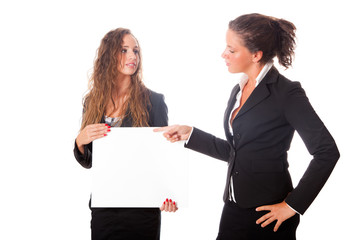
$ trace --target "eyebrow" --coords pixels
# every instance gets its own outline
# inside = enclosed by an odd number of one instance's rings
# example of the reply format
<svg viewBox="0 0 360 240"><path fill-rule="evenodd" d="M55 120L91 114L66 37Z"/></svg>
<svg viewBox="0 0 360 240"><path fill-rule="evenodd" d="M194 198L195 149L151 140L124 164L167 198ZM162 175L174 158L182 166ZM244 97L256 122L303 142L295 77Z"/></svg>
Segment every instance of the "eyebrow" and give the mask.
<svg viewBox="0 0 360 240"><path fill-rule="evenodd" d="M123 46L123 48L129 48L129 46ZM133 47L136 48L140 48L137 46Z"/></svg>

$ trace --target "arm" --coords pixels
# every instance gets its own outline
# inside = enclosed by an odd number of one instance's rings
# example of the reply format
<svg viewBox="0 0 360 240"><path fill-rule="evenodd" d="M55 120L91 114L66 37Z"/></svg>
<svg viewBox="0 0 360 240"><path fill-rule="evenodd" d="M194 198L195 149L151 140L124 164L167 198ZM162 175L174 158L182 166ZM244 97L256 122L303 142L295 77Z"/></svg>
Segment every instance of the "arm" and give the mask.
<svg viewBox="0 0 360 240"><path fill-rule="evenodd" d="M334 140L322 122L319 118L309 102L304 91L299 82L293 82L290 87L284 103L284 114L287 120L299 134L303 140L309 152L313 157L307 169L296 188L291 192L283 202L277 204L257 207L256 211L270 211L255 222L262 225L260 226L265 227L272 222L277 220L274 230L276 232L282 223L297 213L303 214L316 197L324 185L331 173L340 155Z"/></svg>
<svg viewBox="0 0 360 240"><path fill-rule="evenodd" d="M316 197L324 185L330 175L338 160L340 155L335 142L331 135L312 107L308 100L304 91L301 87L300 83L294 82L288 92L287 100L284 103L284 114L289 123L290 123L299 134L304 142L309 152L313 157L307 169L296 188L288 196L285 201L294 209L300 213L303 214Z"/></svg>
<svg viewBox="0 0 360 240"><path fill-rule="evenodd" d="M83 152L81 152L75 140L74 148L73 152L74 152L75 159L77 160L79 164L85 168L89 168L88 169L92 167L92 143L90 143L86 145L83 146Z"/></svg>
<svg viewBox="0 0 360 240"><path fill-rule="evenodd" d="M212 135L194 127L191 136L189 140L185 146L185 147L196 151L217 159L225 161L228 161L230 154L231 148L230 144L226 141L222 139L216 137Z"/></svg>
<svg viewBox="0 0 360 240"><path fill-rule="evenodd" d="M79 163L81 165L85 168L91 168L92 164L92 141L103 137L107 135L108 134L106 133L110 131L110 127L106 124L91 124L82 129L78 135L75 141L74 151L74 155L76 159Z"/></svg>
<svg viewBox="0 0 360 240"><path fill-rule="evenodd" d="M204 154L224 161L228 161L230 154L231 148L230 144L226 141L222 139L217 138L214 136L198 129L197 128L193 128L189 126L183 125L173 125L171 126L158 128L153 131L158 132L164 131L164 136L168 141L175 142L185 140L189 140L185 145L185 147Z"/></svg>

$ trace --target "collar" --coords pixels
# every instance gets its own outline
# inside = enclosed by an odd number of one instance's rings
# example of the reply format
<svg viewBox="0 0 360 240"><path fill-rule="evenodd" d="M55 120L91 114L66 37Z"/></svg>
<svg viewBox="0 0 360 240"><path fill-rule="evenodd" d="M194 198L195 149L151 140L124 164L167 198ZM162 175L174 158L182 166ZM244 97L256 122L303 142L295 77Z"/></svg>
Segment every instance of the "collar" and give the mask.
<svg viewBox="0 0 360 240"><path fill-rule="evenodd" d="M260 83L271 68L273 65L273 60L267 62L264 66L259 74L256 78L256 87ZM244 89L243 88L246 84L248 81L248 76L244 73L242 73L241 77L240 75L240 79L239 83L240 89Z"/></svg>

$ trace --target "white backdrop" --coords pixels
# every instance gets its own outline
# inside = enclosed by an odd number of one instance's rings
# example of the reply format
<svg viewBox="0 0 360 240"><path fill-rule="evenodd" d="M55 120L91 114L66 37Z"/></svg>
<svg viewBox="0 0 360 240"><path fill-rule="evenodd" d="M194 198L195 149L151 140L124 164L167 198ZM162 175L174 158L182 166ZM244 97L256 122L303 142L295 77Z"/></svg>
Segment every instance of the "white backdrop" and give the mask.
<svg viewBox="0 0 360 240"><path fill-rule="evenodd" d="M169 111L170 124L180 123L193 125L223 138L222 119L230 91L237 82L236 75L230 75L220 55L225 47L225 33L229 21L245 13L257 12L291 20L297 27L298 44L293 68L281 72L290 79L301 82L312 104L336 140L342 156L332 175L320 194L302 218L298 231L298 239L349 239L357 234L357 217L360 213L357 206L360 201L358 188L360 160L358 152L359 120L359 46L359 16L356 1L266 1L133 1L0 1L0 101L1 107L0 196L0 239L90 239L90 211L87 206L90 195L90 170L84 169L74 159L72 151L75 138L79 130L82 107L81 102L87 87L88 75L91 71L96 50L103 36L112 29L119 27L130 28L138 39L143 50L144 81L148 87L165 95ZM222 197L227 167L225 163L191 152L189 208L181 209L175 214L162 213L162 239L215 239L223 204ZM295 186L305 170L311 158L300 138L296 134L289 155L290 169Z"/></svg>

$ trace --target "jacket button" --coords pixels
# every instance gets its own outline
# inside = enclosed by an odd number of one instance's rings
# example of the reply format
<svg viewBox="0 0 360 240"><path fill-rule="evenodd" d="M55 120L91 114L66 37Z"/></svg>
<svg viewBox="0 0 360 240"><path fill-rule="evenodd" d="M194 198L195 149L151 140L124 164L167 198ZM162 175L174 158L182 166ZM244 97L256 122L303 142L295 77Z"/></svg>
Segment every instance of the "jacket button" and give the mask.
<svg viewBox="0 0 360 240"><path fill-rule="evenodd" d="M238 175L240 173L237 171L236 170L235 175Z"/></svg>
<svg viewBox="0 0 360 240"><path fill-rule="evenodd" d="M236 138L240 139L241 136L238 132L236 135Z"/></svg>

